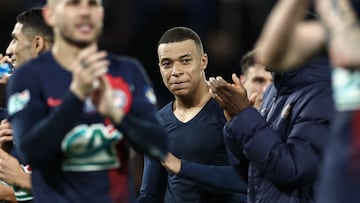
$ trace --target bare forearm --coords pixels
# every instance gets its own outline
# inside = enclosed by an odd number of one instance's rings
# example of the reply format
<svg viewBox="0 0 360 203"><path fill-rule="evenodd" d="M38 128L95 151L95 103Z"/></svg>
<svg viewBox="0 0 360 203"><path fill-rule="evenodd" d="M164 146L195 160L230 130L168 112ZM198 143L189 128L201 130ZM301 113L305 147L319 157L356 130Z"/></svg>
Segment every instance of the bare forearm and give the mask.
<svg viewBox="0 0 360 203"><path fill-rule="evenodd" d="M31 179L31 174L29 173L25 173L25 172L21 174L20 173L14 185L19 187L23 189L31 191L32 190Z"/></svg>
<svg viewBox="0 0 360 203"><path fill-rule="evenodd" d="M284 58L284 55L288 53L290 43L293 39L296 26L299 24L300 20L304 17L305 11L309 4L309 0L281 0L274 8L269 17L264 27L256 46L257 49L258 47L257 60L261 63L268 66Z"/></svg>
<svg viewBox="0 0 360 203"><path fill-rule="evenodd" d="M329 27L331 32L335 34L337 32L343 32L343 31L353 27L356 27L358 22L356 16L356 15L350 4L349 0L329 0L325 1L321 0L317 0L316 3L316 8L318 13L320 14L321 18L325 24Z"/></svg>
<svg viewBox="0 0 360 203"><path fill-rule="evenodd" d="M13 189L11 186L3 185L5 184L0 183L0 201L4 201L12 203L16 203L17 202L16 199Z"/></svg>
<svg viewBox="0 0 360 203"><path fill-rule="evenodd" d="M322 21L328 28L330 32L329 45L329 53L331 57L332 63L336 66L347 68L360 68L360 27L354 10L348 0L332 0L326 1L318 0L316 5L317 10L321 16Z"/></svg>

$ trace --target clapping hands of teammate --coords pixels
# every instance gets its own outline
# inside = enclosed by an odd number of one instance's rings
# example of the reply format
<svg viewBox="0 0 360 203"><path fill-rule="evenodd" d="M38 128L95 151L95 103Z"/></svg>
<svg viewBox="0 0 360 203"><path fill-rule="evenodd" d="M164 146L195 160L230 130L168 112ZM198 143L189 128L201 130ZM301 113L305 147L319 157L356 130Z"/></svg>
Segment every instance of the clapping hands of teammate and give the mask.
<svg viewBox="0 0 360 203"><path fill-rule="evenodd" d="M247 95L246 90L242 84L241 85L240 79L235 75L237 74L232 74L232 78L234 85L229 83L219 76L215 78L214 77L210 77L207 83L211 94L213 98L217 101L224 110L224 113L228 121L235 116L244 109L254 104L256 99L256 95L252 95L249 101Z"/></svg>
<svg viewBox="0 0 360 203"><path fill-rule="evenodd" d="M77 58L76 58L71 66L73 69L73 79L70 88L73 93L78 97L83 100L88 97L98 88L99 78L105 77L104 76L107 71L107 68L110 62L106 58L106 52L102 51L98 51L94 45L83 50L79 53Z"/></svg>
<svg viewBox="0 0 360 203"><path fill-rule="evenodd" d="M342 0L329 1L317 0L315 3L315 8L317 12L320 16L321 21L327 29L326 31L328 36L327 40L327 50L330 56L331 61L334 66L337 67L352 69L359 69L359 65L360 61L359 59L360 55L358 49L360 29L358 25L358 19L356 13L353 8L350 1ZM336 7L336 9L332 8Z"/></svg>
<svg viewBox="0 0 360 203"><path fill-rule="evenodd" d="M80 52L77 58L74 62L72 67L75 67L73 74L73 80L70 87L74 94L78 96L80 99L84 100L88 97L90 97L98 112L105 117L111 119L115 124L120 123L124 114L123 110L118 108L114 105L113 98L113 90L108 80L105 75L108 69L109 61L106 59L107 53L103 51L98 51L95 45L87 48Z"/></svg>
<svg viewBox="0 0 360 203"><path fill-rule="evenodd" d="M107 78L105 77L100 77L99 79L98 77L99 86L92 94L91 96L92 102L96 107L99 113L108 118L109 118L116 124L120 123L124 115L124 110L120 108L115 106L113 92L113 90Z"/></svg>
<svg viewBox="0 0 360 203"><path fill-rule="evenodd" d="M176 175L180 172L181 166L181 160L173 155L172 153L168 153L165 159L161 162L162 164L168 172L169 172Z"/></svg>

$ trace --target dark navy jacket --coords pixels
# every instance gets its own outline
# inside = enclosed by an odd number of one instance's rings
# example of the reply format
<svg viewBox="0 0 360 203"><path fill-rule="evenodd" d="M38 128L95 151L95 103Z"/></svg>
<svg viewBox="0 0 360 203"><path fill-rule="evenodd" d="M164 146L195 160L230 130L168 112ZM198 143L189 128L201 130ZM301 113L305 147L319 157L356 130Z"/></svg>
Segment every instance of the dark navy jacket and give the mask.
<svg viewBox="0 0 360 203"><path fill-rule="evenodd" d="M281 203L314 202L314 186L317 180L323 154L323 149L327 140L334 109L333 105L330 78L330 70L328 61L324 59L318 59L293 72L274 75L274 84L265 92L263 104L259 112L252 108L245 109L224 126L225 141L227 145L231 164L237 168L248 158L250 165L248 173L248 202Z"/></svg>

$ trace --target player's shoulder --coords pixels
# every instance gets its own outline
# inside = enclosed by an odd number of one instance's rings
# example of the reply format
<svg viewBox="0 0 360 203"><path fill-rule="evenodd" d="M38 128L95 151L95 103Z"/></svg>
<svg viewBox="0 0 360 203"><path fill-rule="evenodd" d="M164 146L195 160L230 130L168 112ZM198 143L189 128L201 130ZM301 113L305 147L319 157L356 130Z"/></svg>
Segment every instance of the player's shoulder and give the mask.
<svg viewBox="0 0 360 203"><path fill-rule="evenodd" d="M171 101L160 109L158 110L157 115L161 118L167 120L169 120L171 116L173 109L172 111L173 101Z"/></svg>
<svg viewBox="0 0 360 203"><path fill-rule="evenodd" d="M145 77L145 80L148 80L146 71L140 62L140 61L135 58L128 56L123 56L111 54L108 54L108 60L110 61L109 72L110 73L116 75L120 75L124 78L127 78L127 80L136 81L143 81Z"/></svg>
<svg viewBox="0 0 360 203"><path fill-rule="evenodd" d="M16 68L11 77L12 78L9 82L13 81L17 81L21 82L22 81L31 79L32 80L36 80L37 77L42 74L43 70L53 65L51 61L51 56L50 52L48 52L42 54L35 58L28 61L20 66Z"/></svg>
<svg viewBox="0 0 360 203"><path fill-rule="evenodd" d="M41 71L42 67L43 68L49 67L46 65L50 65L52 62L52 56L50 52L46 52L42 54L41 54L37 57L30 60L24 63L24 64L17 68L15 72L25 72L22 74L27 74L36 72Z"/></svg>

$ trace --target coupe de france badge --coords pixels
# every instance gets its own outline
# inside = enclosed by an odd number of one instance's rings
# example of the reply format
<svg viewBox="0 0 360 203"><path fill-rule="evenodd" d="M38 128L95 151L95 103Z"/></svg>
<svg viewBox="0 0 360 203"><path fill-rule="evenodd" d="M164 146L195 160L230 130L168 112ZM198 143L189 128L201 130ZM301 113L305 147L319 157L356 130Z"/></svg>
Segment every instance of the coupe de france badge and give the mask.
<svg viewBox="0 0 360 203"><path fill-rule="evenodd" d="M8 111L9 115L12 115L24 109L30 101L30 91L27 89L26 89L21 92L15 93L9 97L8 107Z"/></svg>

